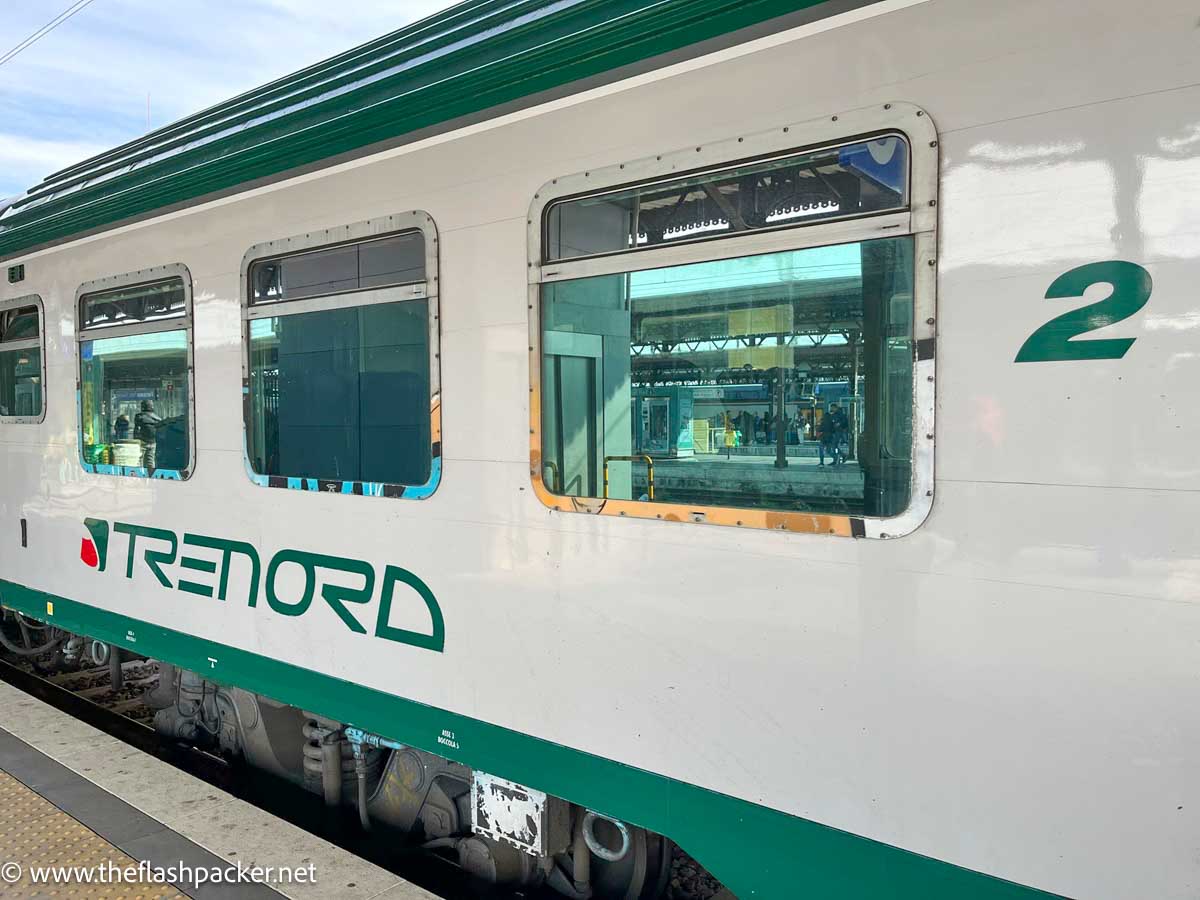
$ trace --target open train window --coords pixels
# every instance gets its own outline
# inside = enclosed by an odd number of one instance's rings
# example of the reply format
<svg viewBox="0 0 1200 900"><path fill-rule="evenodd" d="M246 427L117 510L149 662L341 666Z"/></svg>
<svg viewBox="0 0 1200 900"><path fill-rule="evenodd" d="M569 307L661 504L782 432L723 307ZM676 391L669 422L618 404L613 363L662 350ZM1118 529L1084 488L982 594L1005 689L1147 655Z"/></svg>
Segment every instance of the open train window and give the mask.
<svg viewBox="0 0 1200 900"><path fill-rule="evenodd" d="M34 295L0 302L0 423L32 424L42 422L45 416L45 360L43 308L40 298Z"/></svg>
<svg viewBox="0 0 1200 900"><path fill-rule="evenodd" d="M441 471L437 285L437 233L431 218L423 212L412 212L261 245L249 251L243 265L245 435L247 463L252 479L261 485L327 492L424 498L436 490Z"/></svg>
<svg viewBox="0 0 1200 900"><path fill-rule="evenodd" d="M83 469L92 473L175 480L186 479L193 468L194 446L192 319L191 278L185 266L171 265L101 280L81 286L77 297L79 368L80 443Z"/></svg>
<svg viewBox="0 0 1200 900"><path fill-rule="evenodd" d="M926 516L932 497L934 249L936 245L936 132L925 113L905 104L890 105L555 180L540 191L531 211L531 376L536 389L531 426L531 474L542 501L561 510L860 536L892 537L912 530Z"/></svg>

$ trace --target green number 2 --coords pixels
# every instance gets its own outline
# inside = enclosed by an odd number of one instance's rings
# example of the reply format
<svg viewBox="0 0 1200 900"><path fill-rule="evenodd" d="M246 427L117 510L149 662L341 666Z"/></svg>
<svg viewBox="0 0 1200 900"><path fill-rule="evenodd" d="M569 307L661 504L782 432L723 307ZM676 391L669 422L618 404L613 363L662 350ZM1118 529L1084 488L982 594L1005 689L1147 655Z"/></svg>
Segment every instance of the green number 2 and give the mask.
<svg viewBox="0 0 1200 900"><path fill-rule="evenodd" d="M1017 354L1015 362L1034 362L1080 360L1121 359L1134 343L1134 338L1071 340L1077 336L1123 320L1138 312L1149 300L1152 289L1152 277L1142 266L1126 261L1114 260L1083 265L1061 275L1051 285L1045 295L1045 299L1078 298L1093 284L1107 283L1113 288L1111 294L1102 300L1060 315L1043 325L1026 340Z"/></svg>

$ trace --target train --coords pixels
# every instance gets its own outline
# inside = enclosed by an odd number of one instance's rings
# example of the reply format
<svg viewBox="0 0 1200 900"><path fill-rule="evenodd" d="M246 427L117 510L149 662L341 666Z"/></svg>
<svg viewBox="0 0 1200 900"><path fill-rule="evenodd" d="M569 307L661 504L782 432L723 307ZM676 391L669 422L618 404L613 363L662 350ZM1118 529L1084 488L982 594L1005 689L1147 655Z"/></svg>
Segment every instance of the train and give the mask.
<svg viewBox="0 0 1200 900"><path fill-rule="evenodd" d="M0 599L9 649L97 660L134 654L160 661L155 726L167 736L227 753L449 856L484 880L580 898L652 900L664 892L672 847L684 848L739 898L1190 898L1200 893L1197 673L1200 662L1200 441L1195 406L1200 318L1200 61L1195 7L1180 0L1011 0L471 0L52 175L0 207Z"/></svg>

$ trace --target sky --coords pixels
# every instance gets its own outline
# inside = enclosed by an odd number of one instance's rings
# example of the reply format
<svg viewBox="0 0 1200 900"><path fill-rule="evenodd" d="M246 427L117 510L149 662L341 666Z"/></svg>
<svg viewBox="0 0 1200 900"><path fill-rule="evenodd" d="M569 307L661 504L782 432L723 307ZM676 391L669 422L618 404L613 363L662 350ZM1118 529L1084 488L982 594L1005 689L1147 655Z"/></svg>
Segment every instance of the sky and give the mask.
<svg viewBox="0 0 1200 900"><path fill-rule="evenodd" d="M94 0L88 6L0 68L0 199L20 193L51 173L211 105L401 27L452 4L452 0ZM2 0L4 27L0 31L0 56L72 5L71 0Z"/></svg>

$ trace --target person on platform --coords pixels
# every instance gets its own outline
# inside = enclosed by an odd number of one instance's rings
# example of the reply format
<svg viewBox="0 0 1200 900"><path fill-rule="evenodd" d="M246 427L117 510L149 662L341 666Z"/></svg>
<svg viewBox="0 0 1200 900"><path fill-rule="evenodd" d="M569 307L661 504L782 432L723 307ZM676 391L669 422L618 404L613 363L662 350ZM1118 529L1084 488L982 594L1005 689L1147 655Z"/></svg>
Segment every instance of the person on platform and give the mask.
<svg viewBox="0 0 1200 900"><path fill-rule="evenodd" d="M844 465L846 458L842 448L844 443L848 442L849 423L846 413L835 403L830 406L829 415L826 419L831 437L831 447L833 460L832 465Z"/></svg>
<svg viewBox="0 0 1200 900"><path fill-rule="evenodd" d="M153 472L156 466L157 431L167 423L155 413L154 405L151 400L142 400L140 407L140 412L136 414L134 421L134 437L142 443L142 464L149 472Z"/></svg>
<svg viewBox="0 0 1200 900"><path fill-rule="evenodd" d="M818 427L820 440L819 449L820 466L825 466L825 455L829 455L833 466L839 465L841 458L841 443L843 430L848 430L848 421L837 403L830 404L828 413L822 418Z"/></svg>

